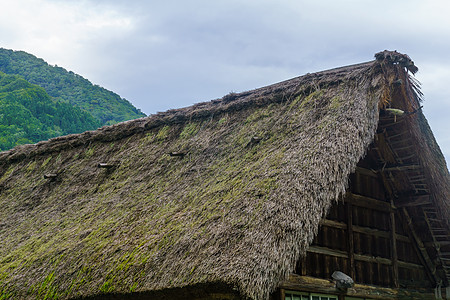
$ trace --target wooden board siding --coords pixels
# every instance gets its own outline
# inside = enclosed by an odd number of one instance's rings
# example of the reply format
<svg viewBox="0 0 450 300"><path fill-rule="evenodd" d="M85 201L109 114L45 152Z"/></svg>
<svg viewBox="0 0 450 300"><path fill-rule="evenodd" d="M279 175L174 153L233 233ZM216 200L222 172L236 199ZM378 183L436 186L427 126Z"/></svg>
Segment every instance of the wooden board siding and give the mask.
<svg viewBox="0 0 450 300"><path fill-rule="evenodd" d="M370 155L365 160L361 161L357 170L350 178L350 186L349 191L342 201L334 204L329 211L327 218L322 221L319 231L305 258L299 264L295 274L311 276L318 278L329 279L334 271L341 271L351 276L356 283L373 285L392 288L413 288L420 287L430 289L434 287L432 280L427 273L425 263L418 250L413 237L410 232L402 211L389 201L389 194L384 187L382 179L370 170Z"/></svg>

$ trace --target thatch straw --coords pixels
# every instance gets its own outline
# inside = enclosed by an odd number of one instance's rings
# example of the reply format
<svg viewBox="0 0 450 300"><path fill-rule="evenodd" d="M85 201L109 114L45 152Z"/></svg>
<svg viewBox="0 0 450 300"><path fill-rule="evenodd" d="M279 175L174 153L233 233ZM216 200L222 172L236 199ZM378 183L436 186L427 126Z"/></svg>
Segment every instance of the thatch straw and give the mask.
<svg viewBox="0 0 450 300"><path fill-rule="evenodd" d="M55 297L64 299L106 293L125 293L167 289L218 282L236 288L241 295L255 299L267 299L271 292L290 274L317 232L320 220L326 213L330 205L346 191L348 177L372 141L378 122L378 106L385 87L385 74L377 61L308 75L256 90L227 96L222 99L115 125L91 132L57 138L34 145L22 146L0 154L0 295L23 298ZM97 168L99 163L111 164L112 168ZM50 173L58 176L45 179L42 175ZM184 153L173 157L169 153Z"/></svg>

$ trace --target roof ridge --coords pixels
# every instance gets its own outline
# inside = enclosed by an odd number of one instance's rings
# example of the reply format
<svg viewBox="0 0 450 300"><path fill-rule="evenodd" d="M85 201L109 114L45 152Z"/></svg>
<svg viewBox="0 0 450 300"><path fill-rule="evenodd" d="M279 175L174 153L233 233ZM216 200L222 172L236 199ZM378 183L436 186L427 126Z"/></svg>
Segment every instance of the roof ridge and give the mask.
<svg viewBox="0 0 450 300"><path fill-rule="evenodd" d="M197 103L186 107L159 112L145 117L122 122L112 125L104 126L95 130L61 136L42 141L35 144L28 144L16 146L15 148L0 153L0 161L11 161L45 153L59 151L67 147L76 147L94 141L103 141L108 142L121 139L137 133L161 126L171 124L182 123L189 120L202 118L216 114L231 111L243 109L251 105L262 106L271 103L286 100L282 97L278 99L274 97L268 100L262 97L268 94L301 94L299 93L309 94L312 90L304 91L298 90L298 86L302 85L311 81L316 81L323 80L324 76L327 76L325 82L331 82L339 79L333 77L343 73L350 73L356 70L372 67L376 61L367 62L325 70L313 73L309 73L266 86L247 91L236 93L232 92L220 98L208 101Z"/></svg>

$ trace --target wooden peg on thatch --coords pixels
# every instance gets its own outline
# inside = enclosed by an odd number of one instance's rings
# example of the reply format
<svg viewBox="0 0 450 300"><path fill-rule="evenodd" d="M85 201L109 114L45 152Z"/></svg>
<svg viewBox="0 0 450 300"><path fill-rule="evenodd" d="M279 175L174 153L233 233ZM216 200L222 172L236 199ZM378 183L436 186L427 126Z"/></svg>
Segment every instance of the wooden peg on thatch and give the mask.
<svg viewBox="0 0 450 300"><path fill-rule="evenodd" d="M57 177L57 174L53 173L46 173L48 174L44 174L44 179L53 179Z"/></svg>
<svg viewBox="0 0 450 300"><path fill-rule="evenodd" d="M262 138L257 136L253 136L250 140L246 146L247 147L249 147L259 143L262 139Z"/></svg>
<svg viewBox="0 0 450 300"><path fill-rule="evenodd" d="M114 167L116 165L109 163L100 163L96 166L99 168L104 168L109 169Z"/></svg>
<svg viewBox="0 0 450 300"><path fill-rule="evenodd" d="M187 154L184 152L171 152L168 154L172 157L183 157Z"/></svg>

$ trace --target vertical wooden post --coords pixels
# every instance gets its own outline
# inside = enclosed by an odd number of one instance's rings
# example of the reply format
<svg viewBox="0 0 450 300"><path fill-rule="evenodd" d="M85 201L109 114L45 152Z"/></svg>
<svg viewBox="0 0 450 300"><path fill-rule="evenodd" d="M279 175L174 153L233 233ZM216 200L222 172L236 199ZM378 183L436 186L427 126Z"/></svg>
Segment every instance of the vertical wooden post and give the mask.
<svg viewBox="0 0 450 300"><path fill-rule="evenodd" d="M306 267L307 254L304 254L306 255L301 258L301 271L300 269L301 274L299 275L306 276L307 274L307 265Z"/></svg>
<svg viewBox="0 0 450 300"><path fill-rule="evenodd" d="M350 276L354 281L355 279L356 272L355 269L354 248L353 231L353 227L352 222L353 224L352 204L347 202L346 204L347 224L348 247L348 256L349 264ZM347 197L351 197L351 195L347 195Z"/></svg>
<svg viewBox="0 0 450 300"><path fill-rule="evenodd" d="M280 299L281 300L285 300L285 289L281 288L280 291L279 295Z"/></svg>
<svg viewBox="0 0 450 300"><path fill-rule="evenodd" d="M391 246L391 252L392 270L394 287L397 288L399 287L398 259L397 252L396 233L395 212L391 207L390 214L390 224ZM391 203L393 207L392 199Z"/></svg>

